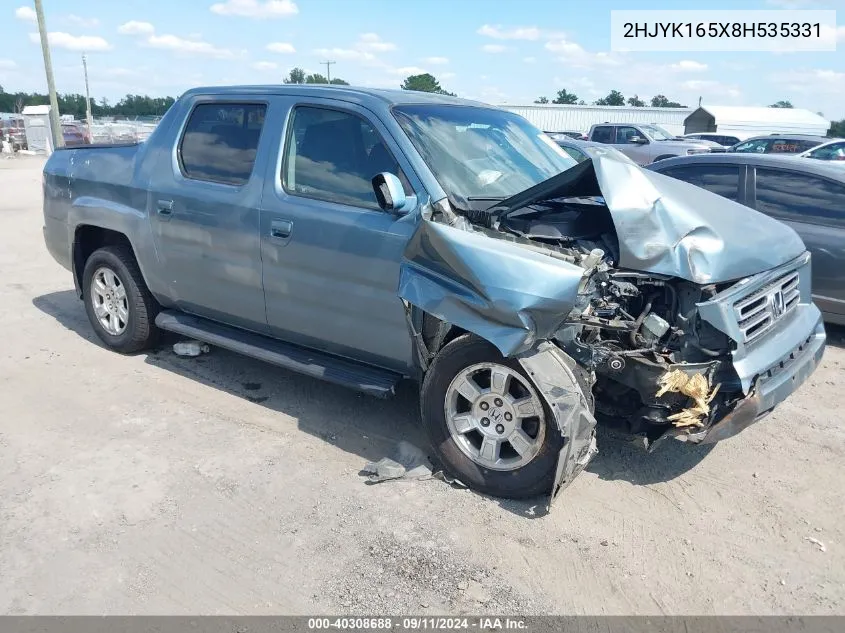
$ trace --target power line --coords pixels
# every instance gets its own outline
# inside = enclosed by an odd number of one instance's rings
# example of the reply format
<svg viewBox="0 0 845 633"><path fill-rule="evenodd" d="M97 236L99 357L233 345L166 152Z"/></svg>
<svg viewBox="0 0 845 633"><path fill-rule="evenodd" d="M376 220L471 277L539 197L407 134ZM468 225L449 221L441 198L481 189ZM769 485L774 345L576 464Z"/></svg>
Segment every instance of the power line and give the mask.
<svg viewBox="0 0 845 633"><path fill-rule="evenodd" d="M327 69L327 82L331 84L330 67L331 65L336 64L336 61L325 61L320 63L326 65Z"/></svg>

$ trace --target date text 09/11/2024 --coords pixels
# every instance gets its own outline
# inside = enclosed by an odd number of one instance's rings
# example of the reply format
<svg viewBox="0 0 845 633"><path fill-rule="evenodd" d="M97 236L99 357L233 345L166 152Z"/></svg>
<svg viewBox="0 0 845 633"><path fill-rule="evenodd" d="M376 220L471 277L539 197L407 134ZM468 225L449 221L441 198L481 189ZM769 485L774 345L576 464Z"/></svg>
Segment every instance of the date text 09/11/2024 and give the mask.
<svg viewBox="0 0 845 633"><path fill-rule="evenodd" d="M392 630L403 631L426 630L477 630L482 631L527 630L527 622L521 618L503 617L435 617L414 616L401 618L379 617L354 617L308 618L308 630Z"/></svg>

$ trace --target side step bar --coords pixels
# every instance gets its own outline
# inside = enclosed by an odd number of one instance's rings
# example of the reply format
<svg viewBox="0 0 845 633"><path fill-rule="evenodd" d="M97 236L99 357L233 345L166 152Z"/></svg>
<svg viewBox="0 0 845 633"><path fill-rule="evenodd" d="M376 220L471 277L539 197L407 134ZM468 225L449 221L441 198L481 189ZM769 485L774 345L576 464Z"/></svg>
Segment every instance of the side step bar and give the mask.
<svg viewBox="0 0 845 633"><path fill-rule="evenodd" d="M199 317L176 311L164 310L157 315L155 323L159 328L192 338L294 371L382 398L391 397L402 375L396 373L287 343L258 334L248 332Z"/></svg>

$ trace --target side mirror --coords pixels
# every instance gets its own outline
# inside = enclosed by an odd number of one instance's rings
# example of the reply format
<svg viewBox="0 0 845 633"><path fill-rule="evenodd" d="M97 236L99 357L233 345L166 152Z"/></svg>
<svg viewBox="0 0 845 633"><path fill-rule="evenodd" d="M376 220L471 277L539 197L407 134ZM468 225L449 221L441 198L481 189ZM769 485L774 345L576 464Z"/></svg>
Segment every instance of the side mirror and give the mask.
<svg viewBox="0 0 845 633"><path fill-rule="evenodd" d="M373 176L372 183L373 189L379 206L385 211L400 214L407 210L409 206L409 198L405 195L403 185L397 176L389 172L382 172Z"/></svg>
<svg viewBox="0 0 845 633"><path fill-rule="evenodd" d="M629 138L629 142L635 144L648 144L649 141L645 138L640 136L633 136Z"/></svg>

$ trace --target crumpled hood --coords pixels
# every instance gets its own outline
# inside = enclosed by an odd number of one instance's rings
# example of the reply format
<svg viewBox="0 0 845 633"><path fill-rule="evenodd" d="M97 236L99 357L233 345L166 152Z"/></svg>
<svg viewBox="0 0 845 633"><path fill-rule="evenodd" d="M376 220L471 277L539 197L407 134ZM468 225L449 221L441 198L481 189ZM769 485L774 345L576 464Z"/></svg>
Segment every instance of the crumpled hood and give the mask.
<svg viewBox="0 0 845 633"><path fill-rule="evenodd" d="M756 211L698 187L608 156L598 155L495 206L490 212L503 216L541 200L577 196L602 196L610 213L618 236L621 267L636 270L674 276L701 284L727 282L772 269L801 255L806 249L800 237L788 226Z"/></svg>

